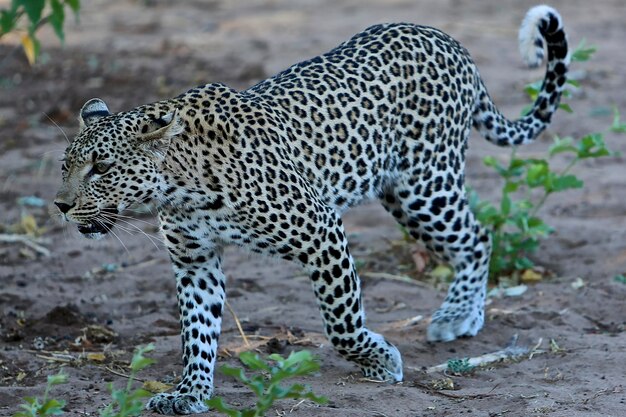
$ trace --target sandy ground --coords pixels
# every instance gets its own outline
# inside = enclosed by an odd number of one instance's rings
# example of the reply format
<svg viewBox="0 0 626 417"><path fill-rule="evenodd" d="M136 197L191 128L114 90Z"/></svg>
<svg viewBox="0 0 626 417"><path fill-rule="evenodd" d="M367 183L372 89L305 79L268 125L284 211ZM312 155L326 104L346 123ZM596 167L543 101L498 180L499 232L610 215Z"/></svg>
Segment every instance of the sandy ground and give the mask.
<svg viewBox="0 0 626 417"><path fill-rule="evenodd" d="M157 365L140 374L141 379L173 382L180 373L181 365L174 283L165 251L155 237L121 234L123 244L112 238L102 242L88 241L51 221L46 209L17 205L17 198L35 195L50 203L60 180L59 157L66 144L62 131L71 137L76 131L75 115L86 100L97 95L107 101L114 112L177 94L194 85L217 80L242 89L298 61L322 53L371 24L387 21L409 21L439 27L461 41L471 52L497 104L509 117L516 117L526 102L523 85L542 76L542 71L524 69L517 52L516 31L531 1L321 0L103 1L85 2L79 25L71 23L63 50L49 32L43 32L44 52L40 64L31 69L7 37L0 45L0 232L13 232L23 218L36 220L51 255L45 257L19 244L0 244L0 415L11 415L22 397L43 393L46 377L63 366L71 379L52 393L67 401L67 416L92 416L109 401L105 382L126 383L121 376L135 346L154 341ZM361 267L369 327L384 333L403 352L406 382L394 386L363 381L354 366L338 357L322 336L321 322L306 278L295 265L260 258L232 248L223 260L229 281L228 298L245 331L261 352L307 348L320 357L322 372L303 380L331 401L324 407L288 400L279 402L270 415L317 416L626 416L626 334L626 286L613 278L626 272L626 182L623 156L582 163L575 171L586 183L585 189L561 194L548 203L542 214L558 231L543 243L534 260L554 274L516 298L493 298L488 306L486 326L477 337L446 344L427 344L424 337L429 315L444 298L444 287L424 281L406 282L368 277L368 273L410 274L410 246L395 243L402 237L392 219L375 202L351 211L345 218L353 252ZM576 114L558 114L549 133L521 153L540 156L549 146L551 134L576 136L606 129L613 105L626 113L625 9L621 0L561 0L552 2L563 14L572 45L584 38L600 48L592 63L573 65L572 72L585 86L570 102ZM496 365L465 376L451 376L455 390L435 390L424 387L442 374L426 375L421 369L453 359L475 356L501 349L517 333L520 345L532 346L543 340L540 348L549 351L523 361ZM467 180L485 200L497 198L498 179L480 162L485 155L506 156L506 152L473 135L468 155ZM216 393L232 403L250 405L254 399L235 380L218 375ZM221 346L232 352L244 346L231 314L225 314ZM156 219L146 213L135 224L149 235L156 235ZM607 139L614 150L626 152L625 140L609 134ZM404 327L402 321L420 314L426 318ZM236 365L238 361L224 353L219 362ZM561 348L549 352L550 338ZM579 277L585 285L579 288L571 286ZM264 343L274 336L279 343Z"/></svg>

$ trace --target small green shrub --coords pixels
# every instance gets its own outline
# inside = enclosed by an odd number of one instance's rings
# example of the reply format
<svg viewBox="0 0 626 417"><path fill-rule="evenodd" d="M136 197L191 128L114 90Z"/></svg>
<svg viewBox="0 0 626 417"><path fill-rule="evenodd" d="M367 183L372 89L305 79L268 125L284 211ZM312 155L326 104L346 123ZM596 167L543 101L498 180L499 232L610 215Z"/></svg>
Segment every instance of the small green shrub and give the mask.
<svg viewBox="0 0 626 417"><path fill-rule="evenodd" d="M45 417L62 415L64 411L63 410L66 401L48 398L50 389L54 386L67 382L67 375L62 372L54 375L49 375L47 378L47 383L43 398L41 400L36 397L28 397L24 398L24 403L19 406L22 410L16 413L13 417Z"/></svg>
<svg viewBox="0 0 626 417"><path fill-rule="evenodd" d="M551 234L554 230L539 217L538 213L548 198L555 193L584 187L583 181L571 173L572 168L582 160L616 155L606 147L604 139L606 132L588 134L579 139L554 137L554 142L544 158L519 158L514 147L507 163L502 163L492 156L485 157L483 163L494 170L503 181L499 204L481 201L472 189L469 193L470 204L479 222L491 230L493 244L490 268L490 279L494 281L503 276L511 275L535 266L527 256L537 250L541 239ZM596 48L586 45L583 40L572 54L572 61L587 61L593 54ZM554 170L550 164L553 157L560 154L570 154L571 160L563 170ZM613 122L608 131L618 133L626 133L626 125L621 123L619 112L615 108ZM528 85L525 90L531 99L535 98L540 88L541 82ZM571 113L571 108L566 105L560 106ZM571 85L579 86L576 81L568 81Z"/></svg>
<svg viewBox="0 0 626 417"><path fill-rule="evenodd" d="M0 38L5 35L13 31L24 31L25 33L21 40L24 51L30 63L33 64L38 56L40 48L40 43L36 36L38 29L48 23L51 25L60 41L64 42L65 7L69 7L77 18L80 8L80 0L12 0L10 6L6 9L0 10ZM48 10L47 14L43 13Z"/></svg>
<svg viewBox="0 0 626 417"><path fill-rule="evenodd" d="M531 268L535 265L527 256L538 248L541 239L554 231L537 214L550 195L571 189L583 188L584 182L569 172L581 160L614 155L606 146L603 133L587 134L579 140L568 137L563 139L556 137L545 159L529 158L518 158L514 149L507 165L503 165L495 157L486 157L483 162L487 166L494 169L504 181L501 193L500 204L496 206L486 201L480 201L475 192L470 192L470 204L479 222L491 229L493 245L490 269L491 279L513 271ZM550 165L550 161L556 154L568 153L574 157L563 170L553 170ZM514 199L514 194L522 197Z"/></svg>
<svg viewBox="0 0 626 417"><path fill-rule="evenodd" d="M133 389L136 373L156 362L154 360L143 356L155 349L151 343L146 346L137 348L131 361L130 368L131 371L126 386L122 389L114 389L112 382L108 384L108 389L111 393L113 402L100 412L100 417L131 417L140 415L143 409L143 399L152 395L151 393L141 388Z"/></svg>
<svg viewBox="0 0 626 417"><path fill-rule="evenodd" d="M447 367L449 372L455 375L466 375L471 373L475 370L475 366L470 364L468 358L461 359L450 359L447 363Z"/></svg>
<svg viewBox="0 0 626 417"><path fill-rule="evenodd" d="M325 404L328 399L315 395L303 385L297 383L287 387L281 385L282 381L291 378L310 374L319 370L319 364L309 351L300 351L291 353L286 359L277 354L269 355L271 362L265 361L252 352L244 352L240 355L240 359L245 366L259 374L248 377L243 369L225 366L220 367L220 371L224 374L235 378L252 390L257 397L257 401L254 408L238 410L224 403L222 398L216 396L206 402L208 406L231 417L259 417L265 414L276 400L286 398L307 399L320 404Z"/></svg>

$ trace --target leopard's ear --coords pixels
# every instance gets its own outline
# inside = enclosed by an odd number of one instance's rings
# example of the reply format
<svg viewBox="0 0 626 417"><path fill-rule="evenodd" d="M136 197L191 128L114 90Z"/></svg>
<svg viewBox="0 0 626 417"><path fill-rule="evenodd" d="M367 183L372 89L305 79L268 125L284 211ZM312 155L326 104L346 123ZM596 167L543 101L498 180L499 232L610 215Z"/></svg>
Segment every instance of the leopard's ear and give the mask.
<svg viewBox="0 0 626 417"><path fill-rule="evenodd" d="M157 118L150 116L139 132L136 137L137 142L153 152L160 159L164 158L173 137L179 134L185 129L176 109L162 116Z"/></svg>
<svg viewBox="0 0 626 417"><path fill-rule="evenodd" d="M81 131L84 127L88 126L96 120L111 114L106 104L101 99L97 98L92 98L84 104L80 111L79 118L80 127Z"/></svg>

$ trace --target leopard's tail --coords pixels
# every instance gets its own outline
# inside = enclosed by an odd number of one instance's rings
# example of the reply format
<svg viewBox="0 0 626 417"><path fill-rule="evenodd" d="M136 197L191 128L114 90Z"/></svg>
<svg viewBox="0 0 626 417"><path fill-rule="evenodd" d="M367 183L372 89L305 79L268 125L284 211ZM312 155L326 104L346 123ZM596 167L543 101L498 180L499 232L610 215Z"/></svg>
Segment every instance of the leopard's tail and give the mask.
<svg viewBox="0 0 626 417"><path fill-rule="evenodd" d="M506 119L498 110L489 96L482 80L478 80L479 86L479 91L473 114L473 125L487 140L501 146L526 144L532 141L549 125L552 116L558 107L567 78L567 74L570 57L568 51L567 38L563 28L562 19L557 11L549 6L541 5L530 9L522 23L519 34L520 51L525 61L532 67L538 66L543 60L545 56L544 44L546 45L548 58L546 73L539 93L529 113L520 119L513 121Z"/></svg>

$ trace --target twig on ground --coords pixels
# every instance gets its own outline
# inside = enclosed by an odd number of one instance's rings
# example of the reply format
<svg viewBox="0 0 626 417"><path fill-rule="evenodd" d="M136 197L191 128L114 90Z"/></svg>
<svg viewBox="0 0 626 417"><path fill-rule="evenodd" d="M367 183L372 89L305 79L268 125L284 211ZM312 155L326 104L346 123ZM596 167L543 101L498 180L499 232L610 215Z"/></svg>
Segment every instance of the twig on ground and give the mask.
<svg viewBox="0 0 626 417"><path fill-rule="evenodd" d="M428 284L420 281L403 275L396 275L387 273L379 272L365 272L360 275L363 277L375 279L383 279L397 281L411 284L424 287L432 287Z"/></svg>
<svg viewBox="0 0 626 417"><path fill-rule="evenodd" d="M228 302L226 300L225 304L228 309L233 317L234 319L239 332L247 348L251 347L250 346L250 343L245 333L244 332L238 317Z"/></svg>
<svg viewBox="0 0 626 417"><path fill-rule="evenodd" d="M478 399L490 397L497 395L497 394L488 393L480 394L456 394L448 393L444 391L438 390L429 386L429 385L418 382L413 382L414 386L425 390L433 394L439 395L444 397L462 400L471 399Z"/></svg>
<svg viewBox="0 0 626 417"><path fill-rule="evenodd" d="M418 315L416 316L407 318L389 323L383 327L383 330L400 329L408 327L414 325L423 319L423 315Z"/></svg>
<svg viewBox="0 0 626 417"><path fill-rule="evenodd" d="M111 373L124 378L129 379L130 377L129 375L116 371L111 368L107 366L103 366L105 367L101 367Z"/></svg>
<svg viewBox="0 0 626 417"><path fill-rule="evenodd" d="M48 239L32 237L33 236L18 234L0 234L0 243L20 243L34 250L42 255L47 257L50 256L50 251L41 244L50 243Z"/></svg>
<svg viewBox="0 0 626 417"><path fill-rule="evenodd" d="M109 372L113 374L130 380L131 376L115 370L108 366L102 366L98 368L104 369ZM136 376L132 376L132 380L144 383L148 381L148 380L140 378Z"/></svg>
<svg viewBox="0 0 626 417"><path fill-rule="evenodd" d="M71 363L74 359L61 358L53 356L46 356L38 354L34 355L38 358L51 362Z"/></svg>
<svg viewBox="0 0 626 417"><path fill-rule="evenodd" d="M57 351L36 350L28 349L23 349L23 351L34 354L37 358L52 362L69 363L80 360L80 358L65 352Z"/></svg>
<svg viewBox="0 0 626 417"><path fill-rule="evenodd" d="M537 349L538 345L531 350L530 348L526 347L517 346L518 337L516 333L511 339L505 348L500 350L475 357L467 359L467 364L473 367L483 367L489 364L505 360L515 360L529 354L534 355L543 352L538 350ZM446 371L448 370L448 362L442 364L430 367L426 369L426 373L432 373Z"/></svg>
<svg viewBox="0 0 626 417"><path fill-rule="evenodd" d="M302 399L290 409L290 413L293 413L294 411L295 410L306 401L306 399Z"/></svg>

